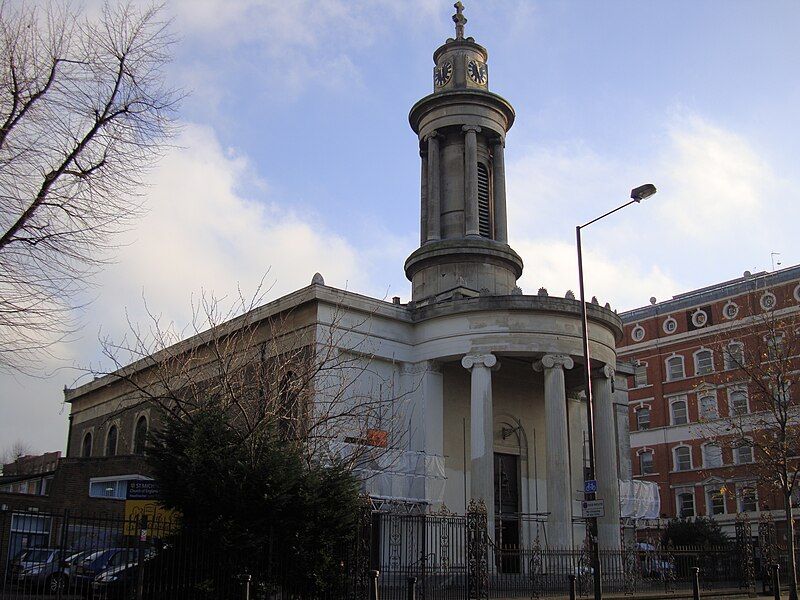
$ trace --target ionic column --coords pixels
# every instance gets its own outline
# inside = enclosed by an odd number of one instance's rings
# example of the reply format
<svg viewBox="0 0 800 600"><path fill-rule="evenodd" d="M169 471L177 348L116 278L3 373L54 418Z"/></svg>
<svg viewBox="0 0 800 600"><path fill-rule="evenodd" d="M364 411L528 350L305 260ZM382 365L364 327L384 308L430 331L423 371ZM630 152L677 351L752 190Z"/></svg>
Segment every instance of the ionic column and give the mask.
<svg viewBox="0 0 800 600"><path fill-rule="evenodd" d="M439 156L439 138L438 134L435 130L427 136L428 151L427 154L428 159L427 176L427 230L426 241L433 241L441 239L440 214L440 187Z"/></svg>
<svg viewBox="0 0 800 600"><path fill-rule="evenodd" d="M427 239L428 205L428 179L427 150L420 150L421 164L421 199L420 222L420 244L424 244Z"/></svg>
<svg viewBox="0 0 800 600"><path fill-rule="evenodd" d="M598 518L598 542L601 548L612 549L619 549L621 544L617 447L617 438L615 425L612 386L615 370L606 364L601 370L592 373L592 387L594 419L595 467L596 478L598 485L597 499L604 499L605 516Z"/></svg>
<svg viewBox="0 0 800 600"><path fill-rule="evenodd" d="M565 355L546 355L533 366L535 370L544 372L545 417L546 441L547 448L546 457L547 497L548 525L547 530L548 546L558 548L572 548L572 516L568 433L567 428L567 403L564 374L564 369L571 369L574 365L573 359Z"/></svg>
<svg viewBox="0 0 800 600"><path fill-rule="evenodd" d="M492 387L491 369L497 365L497 358L492 354L471 354L463 357L462 366L471 371L470 412L470 450L471 464L470 489L471 499L482 499L486 505L490 531L493 532L494 520L494 472Z"/></svg>
<svg viewBox="0 0 800 600"><path fill-rule="evenodd" d="M465 151L464 156L465 186L465 233L467 236L471 235L480 236L478 202L478 176L477 139L476 134L480 131L480 127L471 125L466 125L461 128L465 135Z"/></svg>
<svg viewBox="0 0 800 600"><path fill-rule="evenodd" d="M504 157L504 140L498 137L493 146L493 189L494 211L494 239L499 242L504 243L508 241L507 226L506 195Z"/></svg>

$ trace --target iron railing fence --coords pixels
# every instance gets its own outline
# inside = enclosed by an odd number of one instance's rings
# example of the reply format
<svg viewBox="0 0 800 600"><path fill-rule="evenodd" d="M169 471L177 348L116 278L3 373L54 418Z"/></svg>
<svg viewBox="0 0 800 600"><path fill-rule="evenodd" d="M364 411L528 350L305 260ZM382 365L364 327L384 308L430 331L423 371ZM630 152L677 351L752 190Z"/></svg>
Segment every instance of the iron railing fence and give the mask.
<svg viewBox="0 0 800 600"><path fill-rule="evenodd" d="M47 598L74 600L78 598L140 600L172 599L189 600L370 600L370 573L378 571L377 584L380 600L406 600L413 580L418 600L465 600L469 598L543 598L567 595L573 580L578 597L591 597L593 572L587 548L548 548L537 535L521 533L519 543L496 546L489 539L485 514L474 510L465 515L372 511L363 515L354 539L344 540L331 553L331 560L322 578L304 587L298 584L297 564L289 564L284 548L255 548L240 552L228 543L223 551L204 530L191 530L170 519L119 518L110 516L9 510L0 512L0 600ZM759 549L752 538L745 547L740 541L717 547L666 547L655 544L641 544L601 553L604 590L633 597L649 592L686 592L692 589L693 568L700 568L700 586L706 590L750 590L768 573L767 556L777 556L785 573L785 553Z"/></svg>

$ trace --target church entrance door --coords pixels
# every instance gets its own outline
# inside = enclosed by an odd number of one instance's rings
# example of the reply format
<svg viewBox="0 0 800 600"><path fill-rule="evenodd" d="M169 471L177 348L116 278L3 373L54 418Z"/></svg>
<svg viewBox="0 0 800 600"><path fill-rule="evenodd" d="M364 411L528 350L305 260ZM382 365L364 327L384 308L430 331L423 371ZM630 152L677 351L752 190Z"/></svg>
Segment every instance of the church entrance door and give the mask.
<svg viewBox="0 0 800 600"><path fill-rule="evenodd" d="M494 453L494 482L496 521L496 544L500 552L498 566L504 573L518 573L520 568L519 553L520 534L519 457L512 454Z"/></svg>

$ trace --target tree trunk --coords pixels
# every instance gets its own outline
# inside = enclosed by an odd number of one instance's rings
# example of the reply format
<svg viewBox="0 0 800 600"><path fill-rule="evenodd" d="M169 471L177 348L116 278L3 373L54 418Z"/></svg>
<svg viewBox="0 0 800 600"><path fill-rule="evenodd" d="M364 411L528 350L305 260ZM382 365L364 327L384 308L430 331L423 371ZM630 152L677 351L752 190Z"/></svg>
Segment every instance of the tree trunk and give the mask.
<svg viewBox="0 0 800 600"><path fill-rule="evenodd" d="M789 600L798 600L796 567L795 560L795 541L793 515L793 511L791 503L791 494L784 490L784 496L785 512L787 524L787 535L788 533L787 548L788 556L787 573L789 585Z"/></svg>

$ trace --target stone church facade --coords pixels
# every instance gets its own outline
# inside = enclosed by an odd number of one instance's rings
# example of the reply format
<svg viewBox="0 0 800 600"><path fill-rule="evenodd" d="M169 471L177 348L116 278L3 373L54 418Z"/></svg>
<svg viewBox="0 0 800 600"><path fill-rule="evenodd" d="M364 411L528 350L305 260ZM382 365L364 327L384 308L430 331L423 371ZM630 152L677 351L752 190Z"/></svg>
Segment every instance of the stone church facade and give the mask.
<svg viewBox="0 0 800 600"><path fill-rule="evenodd" d="M523 271L523 261L508 243L504 155L506 135L515 119L513 107L489 88L488 51L463 33L466 20L458 8L455 35L434 52L433 92L415 103L408 118L421 148L420 245L406 260L405 271L413 289L410 302L387 302L327 286L318 274L308 286L256 309L247 317L253 322L290 314L293 327L319 337L335 325L344 334L337 336L338 352L366 357L371 365L361 376L392 382L398 408L393 414L402 421L402 447L393 449L403 458L383 476L367 480L364 487L376 498L414 505L421 509L463 512L471 498L485 502L493 535L505 544L523 544L538 535L550 548L580 545L586 532L580 517L586 457L586 403L582 400L585 363L582 352L580 303L570 293L564 298L549 296L545 290L526 296L516 284ZM626 375L617 365L616 345L623 337L622 321L613 311L594 302L588 305L597 469L598 497L605 500L605 516L599 519L599 542L604 548L620 546L619 479L630 479ZM64 393L71 406L70 457L81 457L90 434L89 456L103 456L112 426L122 454L137 452L136 435L140 428L157 426L158 415L141 406L113 374Z"/></svg>

